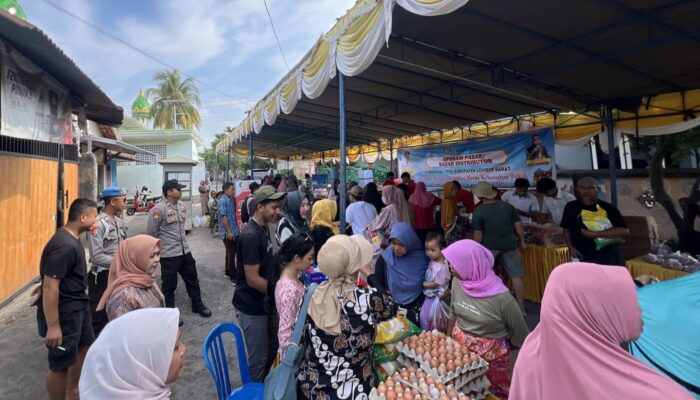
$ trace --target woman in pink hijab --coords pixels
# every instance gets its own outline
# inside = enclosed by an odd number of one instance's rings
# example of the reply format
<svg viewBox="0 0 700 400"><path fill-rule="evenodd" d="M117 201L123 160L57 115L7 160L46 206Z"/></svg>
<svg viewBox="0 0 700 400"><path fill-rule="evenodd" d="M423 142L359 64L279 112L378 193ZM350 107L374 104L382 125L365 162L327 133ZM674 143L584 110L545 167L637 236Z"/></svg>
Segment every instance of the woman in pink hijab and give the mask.
<svg viewBox="0 0 700 400"><path fill-rule="evenodd" d="M376 256L385 248L389 245L389 238L391 230L396 223L401 222L411 223L410 216L408 209L409 207L402 190L392 185L387 185L382 187L382 202L386 205L381 211L377 217L369 223L364 234L369 241L375 244L375 258L372 264L376 261Z"/></svg>
<svg viewBox="0 0 700 400"><path fill-rule="evenodd" d="M128 312L138 309L164 307L164 297L155 280L156 274L160 259L161 241L148 235L137 235L124 241L120 244L114 257L110 269L107 288L96 310L105 309L110 321Z"/></svg>
<svg viewBox="0 0 700 400"><path fill-rule="evenodd" d="M550 276L543 297L540 323L526 341L518 357L515 367L510 400L600 399L693 400L691 394L674 382L656 372L623 349L622 344L637 339L642 331L641 314L634 283L626 269L582 263L569 263L557 267Z"/></svg>
<svg viewBox="0 0 700 400"><path fill-rule="evenodd" d="M413 208L414 212L414 227L421 241L424 241L426 235L429 230L435 230L435 225L434 210L436 206L441 204L441 199L426 190L426 186L424 182L418 182L412 195L410 196L408 201Z"/></svg>
<svg viewBox="0 0 700 400"><path fill-rule="evenodd" d="M451 305L448 317L448 335L489 362L489 369L486 375L491 383L490 392L502 400L508 399L510 383L509 369L511 348L522 346L529 331L516 300L510 293L499 277L493 272L494 258L490 251L475 241L466 239L457 241L442 251L450 266L450 270L455 278L452 283L451 292ZM529 400L540 399L533 397Z"/></svg>

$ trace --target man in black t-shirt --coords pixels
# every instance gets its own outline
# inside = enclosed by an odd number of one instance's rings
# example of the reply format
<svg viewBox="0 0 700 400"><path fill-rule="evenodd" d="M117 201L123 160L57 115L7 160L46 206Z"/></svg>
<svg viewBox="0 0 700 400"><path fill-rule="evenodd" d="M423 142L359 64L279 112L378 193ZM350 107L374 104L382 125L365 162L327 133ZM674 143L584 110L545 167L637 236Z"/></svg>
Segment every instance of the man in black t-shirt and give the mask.
<svg viewBox="0 0 700 400"><path fill-rule="evenodd" d="M598 199L598 183L593 177L585 177L578 180L576 187L577 200L570 202L565 206L562 218L561 226L564 230L566 240L572 257L578 258L582 261L604 265L622 265L617 244L623 241L625 237L630 234L618 209L613 205Z"/></svg>
<svg viewBox="0 0 700 400"><path fill-rule="evenodd" d="M267 279L272 268L277 268L272 264L273 254L272 245L267 226L280 218L283 199L286 193L278 193L273 186L262 186L254 193L255 211L239 236L237 254L236 287L232 302L234 306L237 319L244 333L250 376L255 381L262 383L276 356L278 344L277 331L277 316L269 312L264 305L265 296L267 292Z"/></svg>
<svg viewBox="0 0 700 400"><path fill-rule="evenodd" d="M38 301L37 314L38 329L40 336L44 337L48 350L49 372L45 384L50 399L63 399L66 395L78 397L78 384L83 362L88 348L94 340L87 290L87 266L84 249L79 239L80 233L96 229L97 215L97 203L88 199L77 199L70 206L68 224L58 229L43 250L40 263L41 295Z"/></svg>

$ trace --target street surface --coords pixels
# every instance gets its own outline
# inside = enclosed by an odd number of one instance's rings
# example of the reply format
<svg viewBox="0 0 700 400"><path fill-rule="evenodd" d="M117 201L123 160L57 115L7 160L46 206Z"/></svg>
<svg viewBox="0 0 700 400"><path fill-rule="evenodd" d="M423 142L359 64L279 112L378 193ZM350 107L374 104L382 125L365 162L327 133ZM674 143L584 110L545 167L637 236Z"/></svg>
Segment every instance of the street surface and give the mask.
<svg viewBox="0 0 700 400"><path fill-rule="evenodd" d="M173 399L216 399L216 392L213 381L204 363L202 355L202 345L209 331L220 322L233 321L233 307L231 303L234 287L224 275L224 247L222 241L212 236L207 226L193 230L188 236L188 241L197 265L203 300L213 313L211 318L205 319L191 312L191 305L182 280L179 279L176 295L176 302L185 323L181 330L181 337L187 347L185 367L179 380L172 385ZM29 306L30 288L9 305L0 310L0 384L0 399L47 399L43 381L48 368L47 353L42 338L38 337L35 315L35 308ZM146 213L139 213L127 219L129 237L145 232L147 217ZM232 341L231 347L227 349L233 384L239 386L238 363ZM160 286L160 275L156 279Z"/></svg>

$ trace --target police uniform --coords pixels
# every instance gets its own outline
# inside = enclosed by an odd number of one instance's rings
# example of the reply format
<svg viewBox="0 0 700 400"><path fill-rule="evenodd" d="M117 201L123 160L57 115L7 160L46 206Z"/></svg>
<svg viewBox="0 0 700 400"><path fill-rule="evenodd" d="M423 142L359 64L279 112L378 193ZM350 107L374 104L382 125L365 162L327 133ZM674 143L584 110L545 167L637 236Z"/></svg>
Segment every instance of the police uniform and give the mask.
<svg viewBox="0 0 700 400"><path fill-rule="evenodd" d="M95 311L104 293L108 283L110 265L120 243L126 239L127 231L125 222L118 216L109 216L103 210L97 217L97 228L94 235L88 234L89 249L91 268L88 280L88 290L93 329L96 337L109 321L105 310ZM125 196L125 192L118 187L109 187L102 192L103 198L108 198Z"/></svg>
<svg viewBox="0 0 700 400"><path fill-rule="evenodd" d="M187 292L192 302L192 310L205 316L211 315L210 311L205 307L202 301L195 261L191 253L186 239L185 224L187 213L185 205L179 201L175 204L169 203L166 197L167 190L184 186L171 179L163 185L164 198L149 213L147 233L152 236L161 240L161 256L160 260L161 268L162 285L161 289L164 295L166 307L175 307L175 291L177 287L177 274L181 276L185 284Z"/></svg>

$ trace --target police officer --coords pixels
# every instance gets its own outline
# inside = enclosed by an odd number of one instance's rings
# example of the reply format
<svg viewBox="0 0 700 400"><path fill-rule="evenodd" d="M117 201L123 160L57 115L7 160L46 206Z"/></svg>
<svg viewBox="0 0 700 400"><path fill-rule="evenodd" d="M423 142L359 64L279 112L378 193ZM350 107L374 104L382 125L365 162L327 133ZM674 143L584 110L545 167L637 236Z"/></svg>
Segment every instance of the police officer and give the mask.
<svg viewBox="0 0 700 400"><path fill-rule="evenodd" d="M91 271L88 281L89 304L92 317L92 324L96 338L108 322L108 318L105 310L95 311L107 287L110 266L118 245L126 238L127 232L125 223L119 216L126 206L126 192L116 186L105 188L102 194L104 201L104 206L97 219L98 223L94 235L88 234Z"/></svg>
<svg viewBox="0 0 700 400"><path fill-rule="evenodd" d="M148 234L161 240L161 255L160 262L161 266L162 288L166 307L175 308L175 291L177 287L177 274L179 273L183 280L192 303L192 311L204 317L209 317L213 314L202 302L195 261L190 251L185 235L185 221L187 217L185 205L179 201L182 195L181 190L186 187L175 180L167 180L162 188L164 198L154 208L150 210L147 230Z"/></svg>

